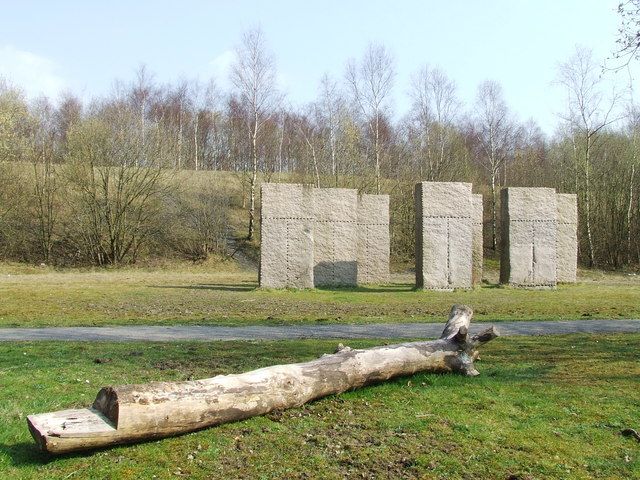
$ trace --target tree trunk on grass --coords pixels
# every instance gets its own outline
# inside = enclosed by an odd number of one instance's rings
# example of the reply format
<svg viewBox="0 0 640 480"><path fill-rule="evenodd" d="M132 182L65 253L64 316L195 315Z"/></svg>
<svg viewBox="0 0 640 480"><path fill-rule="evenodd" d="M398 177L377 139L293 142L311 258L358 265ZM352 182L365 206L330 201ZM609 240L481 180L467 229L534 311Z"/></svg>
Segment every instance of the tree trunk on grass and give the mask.
<svg viewBox="0 0 640 480"><path fill-rule="evenodd" d="M272 366L240 374L225 375L197 381L165 382L102 388L91 408L68 410L29 416L27 420L32 435L42 450L56 454L165 437L188 432L223 423L245 419L275 410L298 406L316 399L400 376L411 375L417 372L459 373L471 376L479 375L473 363L477 356L477 347L499 336L493 327L474 337L467 336L472 310L464 306L453 306L442 336L438 340L407 343L364 349L353 349L340 345L336 353L324 355L318 359L302 363Z"/></svg>

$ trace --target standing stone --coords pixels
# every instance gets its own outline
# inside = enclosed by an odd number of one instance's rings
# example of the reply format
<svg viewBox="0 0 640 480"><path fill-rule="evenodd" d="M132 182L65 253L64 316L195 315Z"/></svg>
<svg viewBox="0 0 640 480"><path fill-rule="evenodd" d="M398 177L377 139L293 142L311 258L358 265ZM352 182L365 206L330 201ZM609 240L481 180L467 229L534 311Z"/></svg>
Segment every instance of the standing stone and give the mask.
<svg viewBox="0 0 640 480"><path fill-rule="evenodd" d="M472 274L473 285L481 284L483 272L483 196L480 194L472 194L473 210L473 237L472 260L473 265Z"/></svg>
<svg viewBox="0 0 640 480"><path fill-rule="evenodd" d="M357 189L319 188L314 190L314 212L315 216L314 231L314 275L315 286L357 286L357 280L358 240L357 215L358 204Z"/></svg>
<svg viewBox="0 0 640 480"><path fill-rule="evenodd" d="M577 225L578 221L577 210L577 195L573 194L557 194L557 282L576 283L577 259Z"/></svg>
<svg viewBox="0 0 640 480"><path fill-rule="evenodd" d="M261 248L259 282L261 287L270 288L314 288L314 243L313 238L314 216L314 191L312 187L296 184L266 183L261 185Z"/></svg>
<svg viewBox="0 0 640 480"><path fill-rule="evenodd" d="M358 251L357 284L380 284L389 282L389 258L390 246L389 223L389 195L378 195L364 194L358 197L357 227L358 231Z"/></svg>
<svg viewBox="0 0 640 480"><path fill-rule="evenodd" d="M550 188L535 188L511 187L503 189L501 193L502 240L500 281L514 286L525 287L555 287L557 281L556 272L557 204L555 190Z"/></svg>
<svg viewBox="0 0 640 480"><path fill-rule="evenodd" d="M416 286L424 289L447 290L472 287L472 240L473 234L472 217L473 213L472 196L472 187L471 183L449 182L422 182L415 185L416 239Z"/></svg>

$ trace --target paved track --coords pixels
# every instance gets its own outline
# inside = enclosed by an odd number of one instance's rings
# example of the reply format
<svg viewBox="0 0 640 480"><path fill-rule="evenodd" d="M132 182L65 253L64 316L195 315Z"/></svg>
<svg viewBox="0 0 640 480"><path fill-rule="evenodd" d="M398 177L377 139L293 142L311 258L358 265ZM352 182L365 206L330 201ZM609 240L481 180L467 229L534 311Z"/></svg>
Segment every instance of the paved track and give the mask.
<svg viewBox="0 0 640 480"><path fill-rule="evenodd" d="M135 326L89 327L19 328L0 328L0 341L62 340L67 341L124 341L253 340L318 339L397 338L437 338L443 330L443 324L423 323L408 323L406 324L366 324L362 325L346 324L324 325L226 327L218 326ZM544 335L582 333L640 333L640 320L598 320L494 322L501 335ZM471 332L475 333L492 324L491 322L478 322L471 325Z"/></svg>

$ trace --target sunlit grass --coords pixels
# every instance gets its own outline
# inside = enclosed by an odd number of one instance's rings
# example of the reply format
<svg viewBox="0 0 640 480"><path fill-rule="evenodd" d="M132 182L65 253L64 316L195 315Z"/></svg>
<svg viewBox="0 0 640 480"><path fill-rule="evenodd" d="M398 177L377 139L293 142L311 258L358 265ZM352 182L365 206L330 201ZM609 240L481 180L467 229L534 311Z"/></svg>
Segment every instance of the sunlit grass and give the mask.
<svg viewBox="0 0 640 480"><path fill-rule="evenodd" d="M46 268L30 267L27 273L12 265L0 265L0 326L16 326L158 324L206 324L215 325L407 322L442 322L453 303L464 303L474 307L476 321L585 319L596 318L640 318L640 280L637 276L588 272L582 274L580 282L574 285L560 285L558 289L537 291L513 289L486 282L472 291L443 292L415 291L408 275L394 277L395 284L350 289L278 290L262 290L257 288L257 273L240 270L233 262L218 263L203 265L177 264L170 268L139 268L54 271Z"/></svg>
<svg viewBox="0 0 640 480"><path fill-rule="evenodd" d="M483 347L479 378L447 375L420 374L320 400L302 407L170 439L57 458L38 453L24 421L27 414L89 405L101 385L208 377L216 374L235 373L268 365L309 359L334 349L336 341L129 343L102 343L28 342L3 345L0 351L0 477L11 479L61 478L221 478L468 478L481 479L532 478L637 478L640 473L640 452L637 441L620 435L622 428L639 428L640 392L639 334L620 335L581 335L526 338L499 338ZM350 346L372 346L377 341L353 341Z"/></svg>

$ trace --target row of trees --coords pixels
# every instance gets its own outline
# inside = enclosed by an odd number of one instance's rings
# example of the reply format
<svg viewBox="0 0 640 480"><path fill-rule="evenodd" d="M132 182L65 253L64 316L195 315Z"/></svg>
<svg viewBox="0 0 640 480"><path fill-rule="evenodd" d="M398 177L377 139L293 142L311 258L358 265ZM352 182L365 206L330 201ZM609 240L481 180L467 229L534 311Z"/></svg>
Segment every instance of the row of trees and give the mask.
<svg viewBox="0 0 640 480"><path fill-rule="evenodd" d="M145 121L133 107L133 88L85 109L75 97L65 97L57 108L45 98L29 104L19 92L4 85L0 86L0 256L9 259L65 264L115 265L136 260L141 253L159 256L178 254L194 259L206 258L210 253L224 254L229 228L228 219L230 199L215 182L186 177L174 164L179 158L179 147L170 141L170 128L158 125L140 125Z"/></svg>
<svg viewBox="0 0 640 480"><path fill-rule="evenodd" d="M372 193L389 193L392 197L392 253L396 261L409 261L413 252L413 226L412 185L418 181L469 181L485 195L485 250L495 253L499 243L499 189L503 186L547 186L578 195L580 216L580 260L584 265L616 268L640 264L640 216L638 160L640 111L619 93L608 90L599 65L587 50L580 49L558 70L558 83L567 93L559 129L552 139L546 138L534 121L520 122L507 105L499 82L489 80L479 85L476 100L466 107L457 95L455 82L439 69L424 65L414 73L410 87L411 108L403 117L391 114L395 74L393 57L383 45L370 44L361 58L348 61L343 79L321 78L316 100L301 108L293 108L277 88L276 64L259 28L244 34L230 73L231 91L223 92L213 83L182 82L176 85L158 85L144 67L139 69L133 82L116 84L112 94L86 105L69 93L55 105L45 98L29 102L7 83L0 85L0 241L5 257L47 261L73 258L80 262L116 264L135 259L142 252L180 252L196 258L224 248L233 208L246 213L243 236L255 240L258 186L260 181L299 181L326 187L349 187ZM187 172L203 170L230 171L228 178Z"/></svg>

